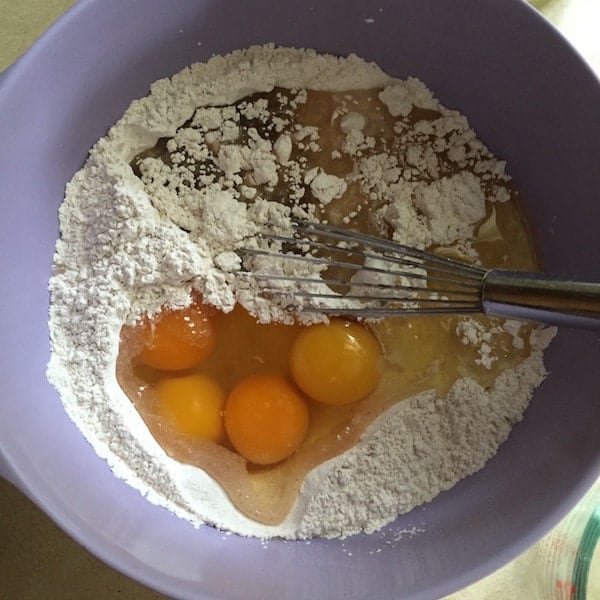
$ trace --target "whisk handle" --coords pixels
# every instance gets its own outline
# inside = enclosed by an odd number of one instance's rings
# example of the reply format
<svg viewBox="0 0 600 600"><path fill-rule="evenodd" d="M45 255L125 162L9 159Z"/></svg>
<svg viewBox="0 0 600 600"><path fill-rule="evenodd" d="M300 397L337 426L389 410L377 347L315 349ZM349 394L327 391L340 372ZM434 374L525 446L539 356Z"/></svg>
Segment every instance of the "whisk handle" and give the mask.
<svg viewBox="0 0 600 600"><path fill-rule="evenodd" d="M600 283L583 282L550 277L542 274L501 270L489 270L483 278L481 296L483 312L490 315L539 321L547 324L600 330Z"/></svg>

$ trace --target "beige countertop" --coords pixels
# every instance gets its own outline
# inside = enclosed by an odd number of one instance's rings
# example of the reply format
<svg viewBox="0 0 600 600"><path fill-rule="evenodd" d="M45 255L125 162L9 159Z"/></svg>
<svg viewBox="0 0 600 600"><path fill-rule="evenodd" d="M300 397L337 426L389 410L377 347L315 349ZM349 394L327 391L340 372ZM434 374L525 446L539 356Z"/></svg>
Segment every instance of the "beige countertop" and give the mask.
<svg viewBox="0 0 600 600"><path fill-rule="evenodd" d="M65 534L20 492L0 477L0 572L2 576L0 587L0 600L64 600L90 598L140 600L158 600L165 597L127 578L99 561ZM0 0L0 71L9 66L66 10L75 3L71 0ZM532 3L557 25L600 74L600 45L595 30L600 22L600 0L533 0ZM522 559L517 559L501 571L459 593L452 595L451 600L508 600L521 594L511 586L523 564Z"/></svg>

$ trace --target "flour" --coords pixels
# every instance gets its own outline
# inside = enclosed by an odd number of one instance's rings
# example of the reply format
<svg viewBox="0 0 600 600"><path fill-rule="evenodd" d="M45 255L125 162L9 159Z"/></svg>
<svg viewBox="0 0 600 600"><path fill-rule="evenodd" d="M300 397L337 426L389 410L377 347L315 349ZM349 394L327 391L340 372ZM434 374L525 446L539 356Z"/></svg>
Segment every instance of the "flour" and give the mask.
<svg viewBox="0 0 600 600"><path fill-rule="evenodd" d="M454 243L472 253L469 240L486 211L484 200L507 201L505 169L477 139L463 116L441 105L418 79L394 80L377 67L354 56L338 58L309 51L264 46L217 57L153 84L149 97L134 101L121 120L95 145L84 168L69 182L60 214L61 238L57 243L50 289L52 297L50 320L52 353L47 376L60 392L67 413L114 472L152 501L197 525L204 522L247 535L295 538L342 536L361 531L370 532L454 485L457 481L484 466L522 415L533 391L545 375L541 354L553 332L532 332L531 355L517 368L502 374L488 391L471 379L459 379L445 399L430 391L398 404L372 424L356 447L309 473L294 509L280 526L265 526L246 518L233 507L222 490L205 472L167 457L115 380L120 328L144 314L155 314L165 304L179 308L189 303L192 288L200 292L204 300L226 312L239 302L262 322L291 320L285 304L257 294L257 283L240 271L247 266L237 251L240 247L264 247L259 234L265 228L292 235L291 217L314 218L317 205L332 207L331 220L350 224L366 211L372 229L392 233L393 239L419 247ZM344 141L334 160L354 159L353 173L344 178L309 166L311 155L326 146L317 127L294 124L294 115L307 101L306 89L333 91L383 89L378 96L395 120L395 142L383 143L366 131L368 119L347 102L333 119L339 119ZM255 257L250 270L317 278L323 267ZM153 146L161 138L168 138L171 165L151 155L140 161L137 177L129 163L139 153ZM359 186L369 205L357 204L348 212L335 213L335 203L351 185ZM263 99L250 96L277 87L292 90L279 96L278 114L272 115ZM482 343L487 335L466 322L459 333L469 343ZM410 121L412 106L428 112L428 120ZM285 206L272 198L277 189L284 189L291 203ZM516 325L500 330L520 340ZM244 129L240 122L251 118L256 126ZM449 164L458 173L444 176ZM309 193L318 203L306 202ZM492 360L488 351L480 359Z"/></svg>
<svg viewBox="0 0 600 600"><path fill-rule="evenodd" d="M319 169L315 172L310 171L306 173L305 182L310 184L310 189L317 200L323 204L329 204L333 199L341 197L347 189L347 185L344 179L326 173Z"/></svg>
<svg viewBox="0 0 600 600"><path fill-rule="evenodd" d="M390 515L405 513L416 505L432 500L440 491L450 488L459 480L481 468L496 451L526 407L529 398L521 393L523 389L534 389L545 377L536 366L540 359L540 352L548 343L547 335L534 333L531 341L534 348L533 355L514 371L500 375L489 393L471 379L464 378L457 381L446 398L437 398L435 392L427 392L395 406L373 425L360 444L341 457L317 468L306 482L304 516L300 531L307 534L315 528L318 521L327 536L344 535L349 519L358 531L373 532L389 522ZM374 512L372 506L380 507Z"/></svg>

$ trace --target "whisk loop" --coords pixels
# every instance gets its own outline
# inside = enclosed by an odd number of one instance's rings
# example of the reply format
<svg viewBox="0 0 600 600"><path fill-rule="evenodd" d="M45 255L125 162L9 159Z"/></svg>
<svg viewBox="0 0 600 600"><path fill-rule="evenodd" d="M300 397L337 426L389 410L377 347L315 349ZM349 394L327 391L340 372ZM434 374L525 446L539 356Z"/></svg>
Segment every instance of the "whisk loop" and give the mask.
<svg viewBox="0 0 600 600"><path fill-rule="evenodd" d="M266 232L262 237L268 248L246 248L239 251L250 276L259 282L262 295L284 299L289 309L301 313L313 312L362 318L377 318L415 314L478 313L515 318L537 320L546 323L600 329L600 283L573 281L533 273L488 269L403 245L381 238L320 223L294 221L294 235L288 236Z"/></svg>

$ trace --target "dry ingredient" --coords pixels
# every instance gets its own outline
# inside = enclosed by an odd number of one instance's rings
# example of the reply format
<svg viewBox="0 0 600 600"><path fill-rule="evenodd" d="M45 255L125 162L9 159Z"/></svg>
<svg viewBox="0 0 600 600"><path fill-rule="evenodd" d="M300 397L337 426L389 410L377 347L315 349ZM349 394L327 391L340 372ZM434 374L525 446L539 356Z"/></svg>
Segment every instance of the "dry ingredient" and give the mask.
<svg viewBox="0 0 600 600"><path fill-rule="evenodd" d="M485 200L502 204L510 198L504 164L493 157L458 112L444 108L418 79L393 80L376 66L355 57L339 58L302 50L262 46L240 51L189 67L171 79L155 82L148 97L135 101L108 134L95 145L84 168L71 180L60 212L61 228L50 287L52 295L50 322L53 351L47 375L60 392L67 412L111 469L153 501L196 524L207 522L245 535L290 537L337 536L373 531L482 467L507 437L513 424L521 419L532 392L545 376L541 355L554 331L533 329L524 341L518 324L496 322L487 329L477 320L462 319L455 333L466 346L476 345L481 366L490 369L495 360L493 337L508 335L517 350L528 344L531 352L516 368L505 370L486 388L469 377L459 378L444 398L433 389L398 404L376 420L354 448L314 469L306 478L296 505L281 525L265 526L244 516L232 506L221 488L200 469L171 460L156 442L115 379L120 327L145 314L154 315L164 303L177 308L188 305L192 288L200 292L204 301L228 312L238 301L262 322L291 320L286 307L260 295L250 277L236 277L241 267L237 246L263 243L255 236L265 225L290 234L292 217L315 218L324 210L331 221L351 225L366 217L374 233L390 232L395 240L422 248L440 244L464 259L480 261L485 251L471 243L477 226L484 242L498 234L495 210L488 215ZM382 145L361 112L353 110L350 100L335 116L344 135L342 150L331 151L331 168L307 168L307 156L328 147L317 127L291 123L285 110L273 116L264 98L251 99L252 94L272 92L276 88L292 90L279 101L293 112L307 103L307 89L333 91L382 89L378 96L394 123L395 142ZM163 140L172 156L171 165L147 155L134 173L132 159ZM292 206L274 202L272 194L283 186ZM257 123L239 144L241 118ZM302 275L305 267L289 267L289 261L280 266L287 274ZM351 173L341 177L335 165L354 164ZM348 195L358 200L347 211ZM273 273L273 262L261 266Z"/></svg>

